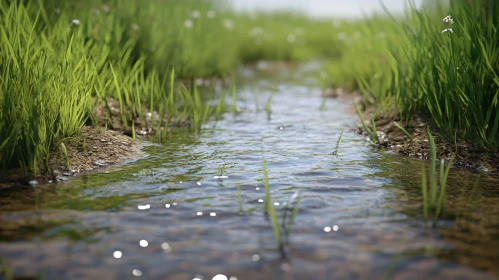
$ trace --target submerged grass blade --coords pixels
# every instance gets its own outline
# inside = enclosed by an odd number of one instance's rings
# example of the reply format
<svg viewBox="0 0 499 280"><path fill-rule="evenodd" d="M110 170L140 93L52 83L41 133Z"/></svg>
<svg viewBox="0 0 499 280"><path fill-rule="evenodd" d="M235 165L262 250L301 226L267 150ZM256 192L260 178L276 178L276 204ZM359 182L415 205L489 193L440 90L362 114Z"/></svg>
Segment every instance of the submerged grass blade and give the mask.
<svg viewBox="0 0 499 280"><path fill-rule="evenodd" d="M270 194L270 190L266 165L266 161L264 158L263 163L264 182L265 188L265 206L264 210L268 215L271 222L274 234L276 241L280 248L281 246L282 248L281 237L281 232L278 220L277 213L276 209L272 201Z"/></svg>

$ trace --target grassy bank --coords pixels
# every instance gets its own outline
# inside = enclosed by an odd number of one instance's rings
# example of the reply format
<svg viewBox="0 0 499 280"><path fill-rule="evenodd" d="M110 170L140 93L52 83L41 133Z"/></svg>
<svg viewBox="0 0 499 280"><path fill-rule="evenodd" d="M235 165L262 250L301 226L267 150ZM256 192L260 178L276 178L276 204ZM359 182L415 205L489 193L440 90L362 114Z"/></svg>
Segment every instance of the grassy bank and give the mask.
<svg viewBox="0 0 499 280"><path fill-rule="evenodd" d="M45 169L51 154L65 140L78 137L84 124L99 125L99 110L111 112L113 102L118 104L122 127L133 129L138 118L144 126L160 131L172 120L193 122L196 128L212 116L223 112L225 102L222 97L217 107L205 105L205 98L192 85L195 79L201 77L230 77L237 66L263 59L301 61L315 59L323 61L328 75L321 77L328 86L360 89L366 101L377 108L380 115L398 114L401 120L408 120L414 112L426 113L448 139L466 139L487 147L497 147L499 142L498 68L499 58L496 35L499 16L499 5L491 1L453 1L451 6L428 6L419 10L411 9L403 16L379 15L357 20L320 20L289 13L263 13L237 14L215 0L184 1L96 0L82 1L40 0L36 1L1 1L0 9L0 169L21 166L27 171ZM144 116L155 111L159 119L153 123ZM453 23L441 21L448 13L453 16Z"/></svg>
<svg viewBox="0 0 499 280"><path fill-rule="evenodd" d="M85 123L97 124L96 109L104 107L111 115L110 100L118 100L123 127L133 126L135 118L143 118L145 111L158 113L162 120L153 126L167 126L171 118L191 120L197 125L214 113L220 113L224 108L208 108L196 90L184 88L181 83L176 83L179 79L192 81L197 77L227 77L239 64L261 59L308 59L320 53L328 54L331 39L324 41L319 33L305 33L324 22L312 22L300 16L285 14L277 16L278 20L274 22L274 16L262 14L236 15L225 7L216 5L211 1L167 1L153 0L146 3L138 0L90 1L1 1L0 9L0 168L20 166L25 170L34 171L47 168L46 164L52 152L65 139L77 137Z"/></svg>
<svg viewBox="0 0 499 280"><path fill-rule="evenodd" d="M499 147L499 52L497 36L497 30L499 22L499 4L494 1L483 0L481 1L452 1L450 6L430 4L418 10L412 8L402 17L377 16L347 27L341 37L343 43L341 59L332 61L328 66L333 86L348 86L360 89L368 103L378 108L378 113L386 115L399 114L399 118L404 121L409 120L412 113L420 112L430 116L432 121L442 134L452 141L463 140L474 142L483 147Z"/></svg>

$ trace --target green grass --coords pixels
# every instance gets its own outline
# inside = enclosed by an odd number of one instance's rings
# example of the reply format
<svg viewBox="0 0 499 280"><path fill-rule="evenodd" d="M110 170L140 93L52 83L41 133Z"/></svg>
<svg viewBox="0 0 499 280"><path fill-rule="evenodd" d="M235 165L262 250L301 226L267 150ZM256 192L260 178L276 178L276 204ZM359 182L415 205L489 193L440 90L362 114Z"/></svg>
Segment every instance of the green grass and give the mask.
<svg viewBox="0 0 499 280"><path fill-rule="evenodd" d="M398 114L401 121L407 121L414 112L421 112L429 116L441 133L449 138L472 141L486 147L499 147L499 51L497 37L499 18L499 5L491 0L469 1L453 1L451 6L431 4L419 10L409 9L404 16L377 15L357 20L312 19L293 13L235 13L219 2L206 0L190 1L91 0L87 1L36 0L32 1L0 1L0 168L21 167L34 173L45 171L52 152L58 150L63 139L78 137L84 124L97 124L96 108L103 107L111 113L110 102L117 99L122 123L125 128L135 128L137 118L146 127L157 131L160 142L168 139L168 127L187 123L197 132L203 123L212 118L220 119L227 110L226 97L231 93L233 113L237 111L235 91L216 96L218 105L206 105L210 97L194 86L197 77L232 78L237 66L263 59L301 61L316 59L323 61L327 75L320 78L330 86L360 90L367 104L376 106L378 114ZM453 33L441 31L449 26L441 21L448 13L454 17ZM158 112L158 121L147 121L145 112ZM373 142L377 142L376 130L374 124L369 135ZM270 119L272 95L265 108Z"/></svg>
<svg viewBox="0 0 499 280"><path fill-rule="evenodd" d="M431 160L430 176L430 183L428 188L427 175L424 165L422 168L422 185L423 215L426 220L431 220L429 219L437 220L442 213L445 201L445 193L447 185L447 178L454 158L451 158L447 164L446 169L442 158L440 161L439 173L437 173L437 168L436 148L434 138L428 129L428 133L430 144L430 154ZM439 186L437 186L437 174L439 175Z"/></svg>
<svg viewBox="0 0 499 280"><path fill-rule="evenodd" d="M286 204L283 210L282 221L280 225L276 207L274 204L270 195L270 188L266 164L266 160L263 160L263 171L265 191L264 213L267 215L272 225L272 227L277 246L283 257L285 257L285 252L284 247L289 243L289 239L291 232L292 227L294 224L295 219L298 213L301 196L299 193L295 193L289 200ZM291 215L287 214L291 211Z"/></svg>
<svg viewBox="0 0 499 280"><path fill-rule="evenodd" d="M128 0L105 0L76 1L39 0L35 1L0 1L0 169L21 166L34 174L47 171L50 154L58 148L61 140L78 137L84 124L97 123L95 110L101 104L111 113L110 101L118 100L121 120L125 129L135 127L134 121L139 118L142 124L159 132L158 139L167 140L168 126L191 123L195 131L214 114L218 120L226 110L225 93L220 96L218 106L206 106L207 97L192 85L197 77L229 77L238 65L262 59L306 60L319 55L326 56L331 54L335 40L331 36L324 37L322 30L330 25L329 21L313 21L302 16L288 13L276 14L259 13L254 15L236 14L217 2L205 0L194 1ZM147 123L144 112L158 112L159 121ZM235 90L231 97L235 106ZM181 81L189 83L188 87L182 86Z"/></svg>
<svg viewBox="0 0 499 280"><path fill-rule="evenodd" d="M327 67L330 78L329 85L359 89L368 104L376 107L379 113L387 115L399 114L401 120L408 120L413 113L420 112L428 115L439 130L450 140L457 138L477 143L483 147L499 147L499 51L497 37L497 29L499 25L499 4L495 1L481 0L479 1L452 1L450 6L433 2L420 9L409 9L404 16L379 15L356 22L346 22L340 34L343 42L340 59L332 60ZM455 24L444 23L442 19L450 13ZM454 32L441 32L451 27Z"/></svg>

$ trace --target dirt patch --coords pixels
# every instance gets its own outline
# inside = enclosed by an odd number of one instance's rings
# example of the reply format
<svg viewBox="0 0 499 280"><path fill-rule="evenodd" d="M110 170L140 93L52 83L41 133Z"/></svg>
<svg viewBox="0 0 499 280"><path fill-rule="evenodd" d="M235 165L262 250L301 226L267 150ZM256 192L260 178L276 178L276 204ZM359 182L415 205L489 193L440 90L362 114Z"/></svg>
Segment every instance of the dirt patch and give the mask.
<svg viewBox="0 0 499 280"><path fill-rule="evenodd" d="M143 156L138 142L130 137L113 130L108 130L86 126L82 128L80 136L62 141L67 151L67 157L63 150L62 146L52 148L50 159L46 168L48 172L43 172L34 178L30 175L24 174L20 168L16 169L3 170L0 174L0 190L16 186L36 185L42 183L50 183L64 180L68 177L73 176L77 173L88 171L105 166L113 164L121 163L125 161L135 159Z"/></svg>
<svg viewBox="0 0 499 280"><path fill-rule="evenodd" d="M68 152L69 166L66 166L66 155L61 151L55 152L49 163L49 168L60 172L62 171L75 173L95 169L107 165L119 163L136 158L142 155L139 147L136 142L132 138L113 130L105 130L101 128L93 128L89 126L85 126L82 130L82 136L73 140L65 143Z"/></svg>

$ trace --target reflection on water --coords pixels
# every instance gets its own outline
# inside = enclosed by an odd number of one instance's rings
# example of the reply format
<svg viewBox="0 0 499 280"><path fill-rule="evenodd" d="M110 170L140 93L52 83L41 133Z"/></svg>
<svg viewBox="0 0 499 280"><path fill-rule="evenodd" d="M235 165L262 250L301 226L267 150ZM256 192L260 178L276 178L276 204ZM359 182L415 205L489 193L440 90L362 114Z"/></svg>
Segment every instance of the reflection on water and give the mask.
<svg viewBox="0 0 499 280"><path fill-rule="evenodd" d="M422 161L371 148L361 136L345 130L337 157L332 155L341 131L353 125L356 117L345 112L348 101L328 100L321 111L320 90L310 85L305 86L281 81L298 74L281 70L275 78L251 83L240 88L239 101L240 113L226 115L225 120L208 124L201 134L181 132L170 134L167 143L145 147L149 157L133 163L108 168L105 173L89 173L59 185L31 187L2 191L0 198L0 252L17 276L45 275L45 279L124 279L140 277L147 279L406 279L420 278L441 279L494 279L499 276L499 200L498 179L456 169L451 170L445 213L433 228L423 220L419 180ZM272 199L281 220L291 196L300 190L302 197L283 260L277 247L271 223L263 210L265 191L263 184L262 157L267 160ZM259 94L259 100L266 100L275 87L270 120L262 105L256 107L254 94ZM246 69L248 76L255 76L253 70ZM223 165L223 178L217 177Z"/></svg>

